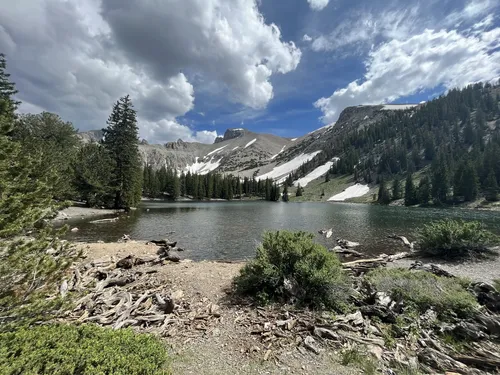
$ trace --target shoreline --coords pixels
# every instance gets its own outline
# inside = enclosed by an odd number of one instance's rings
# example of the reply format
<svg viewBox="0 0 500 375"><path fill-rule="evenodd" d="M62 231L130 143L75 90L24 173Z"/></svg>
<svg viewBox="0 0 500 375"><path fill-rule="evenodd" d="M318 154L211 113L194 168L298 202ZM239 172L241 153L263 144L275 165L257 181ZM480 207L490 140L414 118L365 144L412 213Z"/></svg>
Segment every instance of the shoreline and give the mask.
<svg viewBox="0 0 500 375"><path fill-rule="evenodd" d="M56 221L61 221L73 219L83 219L91 217L114 215L120 214L124 212L124 210L108 209L93 208L75 205L66 208L58 212L56 217L51 220Z"/></svg>

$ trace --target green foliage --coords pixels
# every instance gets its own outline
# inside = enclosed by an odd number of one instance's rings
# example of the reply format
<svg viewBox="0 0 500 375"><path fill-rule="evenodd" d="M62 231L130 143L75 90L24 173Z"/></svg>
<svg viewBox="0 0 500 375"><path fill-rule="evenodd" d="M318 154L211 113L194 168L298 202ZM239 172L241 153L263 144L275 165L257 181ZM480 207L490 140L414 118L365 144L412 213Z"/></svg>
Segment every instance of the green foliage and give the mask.
<svg viewBox="0 0 500 375"><path fill-rule="evenodd" d="M112 185L115 197L114 208L129 208L137 205L140 201L142 190L142 177L139 152L138 147L139 143L136 113L133 107L130 97L128 95L121 98L115 103L111 114L107 122L108 126L104 131L104 137L103 144L113 160L115 168L113 172Z"/></svg>
<svg viewBox="0 0 500 375"><path fill-rule="evenodd" d="M486 255L491 253L490 246L497 244L499 240L497 236L484 229L480 222L466 222L459 220L448 220L437 221L423 226L419 232L419 242L420 252L427 256L450 258L464 257Z"/></svg>
<svg viewBox="0 0 500 375"><path fill-rule="evenodd" d="M397 175L396 177L393 181L392 190L392 200L397 200L402 198L402 192L401 181L399 177Z"/></svg>
<svg viewBox="0 0 500 375"><path fill-rule="evenodd" d="M49 227L45 227L45 220L59 207L52 199L52 194L59 179L64 178L52 170L45 170L44 174L40 173L42 160L24 152L20 144L12 139L11 134L18 124L14 114L15 102L5 94L15 92L12 85L5 84L5 65L0 57L0 84L11 88L6 90L0 87L0 151L0 332L18 323L28 322L57 309L59 301L45 298L48 293L57 290L56 283L71 263L70 248L57 240L58 233L52 233ZM52 248L59 253L57 257L45 253L48 248Z"/></svg>
<svg viewBox="0 0 500 375"><path fill-rule="evenodd" d="M445 318L450 315L455 314L461 317L468 317L474 314L479 306L474 296L464 288L463 283L459 282L454 278L438 277L431 273L424 271L414 271L395 268L392 269L380 268L368 273L366 278L374 287L377 291L389 294L393 299L403 301L404 304L414 309L422 314L430 308L434 309L440 317Z"/></svg>
<svg viewBox="0 0 500 375"><path fill-rule="evenodd" d="M410 206L414 205L418 203L417 197L417 193L413 180L412 174L408 172L405 185L405 206Z"/></svg>
<svg viewBox="0 0 500 375"><path fill-rule="evenodd" d="M388 189L387 189L385 181L382 179L380 182L378 194L378 203L383 204L385 205L390 203L391 199L391 195Z"/></svg>
<svg viewBox="0 0 500 375"><path fill-rule="evenodd" d="M498 292L500 292L500 279L497 279L493 280L493 285Z"/></svg>
<svg viewBox="0 0 500 375"><path fill-rule="evenodd" d="M476 171L471 164L467 160L458 167L455 173L454 180L454 197L463 197L465 201L472 201L476 199L478 195L479 184L478 177Z"/></svg>
<svg viewBox="0 0 500 375"><path fill-rule="evenodd" d="M428 204L431 198L431 187L429 177L425 175L420 180L417 192L417 201L419 204L426 205Z"/></svg>
<svg viewBox="0 0 500 375"><path fill-rule="evenodd" d="M126 375L154 375L167 374L167 352L163 344L151 335L137 334L128 329L116 330L107 329L92 325L49 325L22 329L12 332L0 334L0 374L51 375L99 375L103 374Z"/></svg>
<svg viewBox="0 0 500 375"><path fill-rule="evenodd" d="M92 207L97 206L113 207L114 203L114 193L111 186L114 167L114 161L108 152L102 145L94 143L90 143L81 146L77 153L76 159L74 163L75 179L75 188L78 192L78 198L86 201L88 206Z"/></svg>
<svg viewBox="0 0 500 375"><path fill-rule="evenodd" d="M280 231L276 232L265 232L263 242L257 249L256 258L248 263L234 281L236 292L241 295L245 295L257 298L260 303L275 301L285 302L294 297L299 305L306 305L317 308L323 307L341 310L345 307L349 288L339 260L335 254L329 252L322 246L313 241L314 236L310 233L300 232Z"/></svg>
<svg viewBox="0 0 500 375"><path fill-rule="evenodd" d="M498 185L496 176L493 170L494 169L491 169L487 177L484 185L485 189L485 197L487 201L492 202L498 201L498 197L499 187Z"/></svg>
<svg viewBox="0 0 500 375"><path fill-rule="evenodd" d="M13 131L12 135L13 139L21 144L23 154L28 155L32 158L40 160L33 176L35 178L42 178L48 174L52 173L65 178L59 178L52 182L52 195L58 199L69 199L74 196L73 171L73 163L77 152L78 140L76 136L76 131L71 123L63 121L58 115L46 112L35 115L31 114L26 114L21 116Z"/></svg>
<svg viewBox="0 0 500 375"><path fill-rule="evenodd" d="M303 195L303 188L299 185L301 184L298 184L296 192L296 197L299 197Z"/></svg>
<svg viewBox="0 0 500 375"><path fill-rule="evenodd" d="M373 358L369 354L361 352L355 348L346 349L341 352L341 364L344 366L353 366L358 368L362 370L364 375L373 375L377 374L377 364Z"/></svg>

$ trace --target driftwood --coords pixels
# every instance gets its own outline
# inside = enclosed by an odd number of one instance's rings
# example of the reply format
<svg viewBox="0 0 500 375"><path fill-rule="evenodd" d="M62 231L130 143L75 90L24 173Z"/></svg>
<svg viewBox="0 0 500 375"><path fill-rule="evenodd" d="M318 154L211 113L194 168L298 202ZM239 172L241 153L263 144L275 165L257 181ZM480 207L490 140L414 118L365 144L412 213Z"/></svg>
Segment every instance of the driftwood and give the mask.
<svg viewBox="0 0 500 375"><path fill-rule="evenodd" d="M337 238L336 241L339 246L347 249L356 247L360 246L360 244L356 242L349 241L344 239Z"/></svg>
<svg viewBox="0 0 500 375"><path fill-rule="evenodd" d="M147 242L150 243L154 244L158 246L172 247L176 247L177 243L178 242L169 242L169 240L167 239L164 239L160 240L151 240Z"/></svg>
<svg viewBox="0 0 500 375"><path fill-rule="evenodd" d="M331 251L336 253L339 254L350 256L361 257L363 256L363 254L355 250L351 249L346 249L339 246L334 248Z"/></svg>
<svg viewBox="0 0 500 375"><path fill-rule="evenodd" d="M415 261L410 267L411 270L420 270L424 271L429 272L437 276L441 276L445 277L454 278L455 276L443 269L437 266L432 264L426 265L419 261Z"/></svg>
<svg viewBox="0 0 500 375"><path fill-rule="evenodd" d="M91 224L95 224L108 223L115 222L119 220L119 217L114 217L116 218L99 219L99 220L90 221Z"/></svg>
<svg viewBox="0 0 500 375"><path fill-rule="evenodd" d="M404 236L395 235L393 234L394 235L389 235L388 238L394 239L402 241L404 246L408 247L409 249L413 251L415 242L411 242Z"/></svg>
<svg viewBox="0 0 500 375"><path fill-rule="evenodd" d="M318 231L318 233L324 235L325 237L325 238L329 239L333 234L333 228L329 228L331 229L326 230L328 229L323 229Z"/></svg>

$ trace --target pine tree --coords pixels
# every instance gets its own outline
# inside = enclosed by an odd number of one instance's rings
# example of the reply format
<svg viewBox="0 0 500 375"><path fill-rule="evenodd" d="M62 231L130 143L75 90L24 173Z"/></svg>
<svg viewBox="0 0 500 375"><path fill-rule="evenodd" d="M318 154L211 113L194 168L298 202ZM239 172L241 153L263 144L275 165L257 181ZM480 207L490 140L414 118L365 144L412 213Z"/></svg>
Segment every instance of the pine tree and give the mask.
<svg viewBox="0 0 500 375"><path fill-rule="evenodd" d="M385 205L390 203L391 199L391 195L386 186L386 184L383 178L382 178L380 182L379 190L378 195L378 202Z"/></svg>
<svg viewBox="0 0 500 375"><path fill-rule="evenodd" d="M289 200L289 196L288 187L285 183L282 197L282 199L284 202L288 202Z"/></svg>
<svg viewBox="0 0 500 375"><path fill-rule="evenodd" d="M485 197L487 201L493 202L498 201L498 196L499 188L497 180L494 171L491 169L489 173L485 182Z"/></svg>
<svg viewBox="0 0 500 375"><path fill-rule="evenodd" d="M393 181L392 190L392 200L397 200L402 198L402 194L401 181L397 175L396 177Z"/></svg>
<svg viewBox="0 0 500 375"><path fill-rule="evenodd" d="M44 225L44 219L50 217L59 206L52 199L52 184L62 177L49 170L46 175L34 177L41 161L23 153L21 145L10 137L16 125L15 109L19 103L12 98L16 92L14 84L9 81L4 55L0 55L0 250L0 331L10 331L16 325L29 323L34 320L40 320L53 315L53 311L59 307L59 300L46 298L54 292L54 288L74 259L68 245L62 243L56 238L61 233L54 233ZM57 257L46 253L47 248L53 248L58 253Z"/></svg>
<svg viewBox="0 0 500 375"><path fill-rule="evenodd" d="M113 180L112 176L114 168L113 161L107 151L102 145L94 143L90 143L82 146L78 151L73 166L75 177L75 188L77 191L78 198L86 202L89 207L101 207L99 206L112 207L114 204L114 192L111 186Z"/></svg>
<svg viewBox="0 0 500 375"><path fill-rule="evenodd" d="M139 203L141 196L141 174L140 159L138 147L139 143L136 113L133 107L130 97L128 95L121 98L115 103L111 114L107 122L108 126L104 131L104 137L103 144L111 155L115 165L113 185L115 193L115 208L129 208L135 206Z"/></svg>
<svg viewBox="0 0 500 375"><path fill-rule="evenodd" d="M301 184L298 184L296 192L296 197L299 197L303 195L303 188L299 185Z"/></svg>
<svg viewBox="0 0 500 375"><path fill-rule="evenodd" d="M411 206L417 204L417 194L412 175L413 174L409 173L407 175L405 186L405 206Z"/></svg>
<svg viewBox="0 0 500 375"><path fill-rule="evenodd" d="M426 205L428 204L431 198L431 187L430 180L427 176L423 176L419 183L417 194L417 200L419 204Z"/></svg>

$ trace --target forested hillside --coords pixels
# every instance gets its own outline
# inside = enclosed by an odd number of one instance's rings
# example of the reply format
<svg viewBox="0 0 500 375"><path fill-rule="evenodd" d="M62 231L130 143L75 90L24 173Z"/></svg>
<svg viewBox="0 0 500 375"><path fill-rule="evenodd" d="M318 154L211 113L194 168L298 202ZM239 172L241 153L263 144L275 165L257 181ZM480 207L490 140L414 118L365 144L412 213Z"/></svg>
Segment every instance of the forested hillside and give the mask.
<svg viewBox="0 0 500 375"><path fill-rule="evenodd" d="M292 182L335 157L341 158L332 167L326 179L347 174L353 174L355 182L381 185L378 199L383 204L403 197L403 192L407 190L405 201L407 205L433 203L444 203L452 201L471 201L483 194L487 200L496 200L500 175L500 85L478 83L460 90L455 88L447 94L418 107L402 111L392 111L383 119L366 127L354 129L337 137L331 138L325 145L322 153L293 173L286 182L291 186ZM405 179L409 182L404 189L402 183Z"/></svg>

